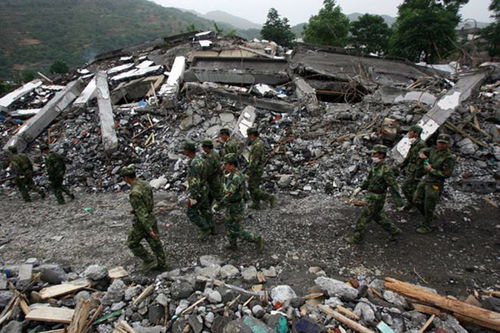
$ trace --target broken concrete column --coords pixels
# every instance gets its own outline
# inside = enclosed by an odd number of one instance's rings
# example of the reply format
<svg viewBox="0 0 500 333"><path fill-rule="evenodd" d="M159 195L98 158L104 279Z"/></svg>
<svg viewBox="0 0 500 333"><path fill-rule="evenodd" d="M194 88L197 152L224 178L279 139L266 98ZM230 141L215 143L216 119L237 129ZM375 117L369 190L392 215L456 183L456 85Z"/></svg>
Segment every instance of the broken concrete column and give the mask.
<svg viewBox="0 0 500 333"><path fill-rule="evenodd" d="M244 142L247 135L247 129L253 126L255 122L256 118L256 109L252 106L246 106L241 113L236 125L235 129L233 131L233 135L240 143ZM248 146L244 146L242 150L242 155L248 162L249 158L249 150Z"/></svg>
<svg viewBox="0 0 500 333"><path fill-rule="evenodd" d="M20 153L25 150L27 146L43 132L47 126L79 96L83 89L82 81L79 79L68 84L65 89L55 94L51 101L46 104L34 117L30 118L18 132L8 142L3 149L7 150L9 146L15 146Z"/></svg>
<svg viewBox="0 0 500 333"><path fill-rule="evenodd" d="M96 93L97 89L96 85L96 81L95 76L88 84L85 88L81 94L75 101L73 104L76 107L83 107L91 100L96 97Z"/></svg>
<svg viewBox="0 0 500 333"><path fill-rule="evenodd" d="M318 99L317 98L315 89L310 86L304 79L300 78L296 78L294 81L296 89L296 94L298 99L304 104L305 104L306 108L309 112L315 112L319 107Z"/></svg>
<svg viewBox="0 0 500 333"><path fill-rule="evenodd" d="M453 88L449 90L447 94L440 98L427 114L417 123L424 129L421 135L422 140L426 140L438 130L441 125L443 125L460 104L469 98L474 90L478 88L491 73L491 68L484 68L477 71L472 71L462 75ZM411 146L410 140L406 136L391 150L391 155L397 163L401 163L406 156Z"/></svg>
<svg viewBox="0 0 500 333"><path fill-rule="evenodd" d="M34 90L42 85L42 81L38 79L29 82L9 93L0 99L0 108L7 109L14 102L23 96Z"/></svg>
<svg viewBox="0 0 500 333"><path fill-rule="evenodd" d="M114 126L114 120L108 84L107 79L107 75L105 71L99 71L96 76L97 93L98 105L101 129L101 134L105 152L112 153L118 147L118 142Z"/></svg>
<svg viewBox="0 0 500 333"><path fill-rule="evenodd" d="M175 59L169 76L166 83L161 88L159 92L159 96L163 97L163 104L168 108L174 107L177 103L177 99L181 84L183 82L184 74L186 66L186 60L184 56L179 56L175 58Z"/></svg>

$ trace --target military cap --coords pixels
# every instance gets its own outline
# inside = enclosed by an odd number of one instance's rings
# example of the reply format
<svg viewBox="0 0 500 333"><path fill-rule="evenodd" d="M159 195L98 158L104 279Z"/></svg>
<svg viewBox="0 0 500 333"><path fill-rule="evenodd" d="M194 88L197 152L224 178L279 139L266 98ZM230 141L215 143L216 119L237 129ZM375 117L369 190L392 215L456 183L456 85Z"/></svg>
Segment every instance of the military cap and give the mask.
<svg viewBox="0 0 500 333"><path fill-rule="evenodd" d="M236 164L237 162L237 155L233 153L229 153L224 156L224 162L227 163Z"/></svg>
<svg viewBox="0 0 500 333"><path fill-rule="evenodd" d="M220 128L219 134L223 134L230 135L231 132L230 131L228 128L222 128L221 130Z"/></svg>
<svg viewBox="0 0 500 333"><path fill-rule="evenodd" d="M206 139L202 141L202 147L206 147L213 148L214 144L213 146L213 141L210 139Z"/></svg>
<svg viewBox="0 0 500 333"><path fill-rule="evenodd" d="M386 154L388 150L388 147L384 145L376 145L372 148L372 152L373 154L378 153L382 153Z"/></svg>
<svg viewBox="0 0 500 333"><path fill-rule="evenodd" d="M440 134L437 139L437 142L448 143L449 143L451 139L449 135L447 134Z"/></svg>
<svg viewBox="0 0 500 333"><path fill-rule="evenodd" d="M50 148L49 147L47 144L43 143L42 142L39 146L39 149L42 151L44 151Z"/></svg>
<svg viewBox="0 0 500 333"><path fill-rule="evenodd" d="M192 141L187 141L183 143L182 149L193 152L196 152L196 144Z"/></svg>
<svg viewBox="0 0 500 333"><path fill-rule="evenodd" d="M416 132L420 134L421 134L423 130L422 127L421 127L417 125L412 125L409 130L412 131Z"/></svg>
<svg viewBox="0 0 500 333"><path fill-rule="evenodd" d="M14 153L14 154L17 153L17 148L14 146L9 146L8 148L9 152Z"/></svg>
<svg viewBox="0 0 500 333"><path fill-rule="evenodd" d="M136 172L135 167L134 165L129 165L121 168L120 172L120 176L125 177L135 176Z"/></svg>
<svg viewBox="0 0 500 333"><path fill-rule="evenodd" d="M253 127L251 127L247 129L247 135L257 135L259 134L257 128Z"/></svg>

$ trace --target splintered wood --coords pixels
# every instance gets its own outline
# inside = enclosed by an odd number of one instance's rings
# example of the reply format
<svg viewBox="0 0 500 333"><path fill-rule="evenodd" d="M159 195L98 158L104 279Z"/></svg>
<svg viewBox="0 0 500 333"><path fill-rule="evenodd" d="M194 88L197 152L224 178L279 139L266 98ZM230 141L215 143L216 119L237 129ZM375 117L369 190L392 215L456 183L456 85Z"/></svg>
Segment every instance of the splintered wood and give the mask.
<svg viewBox="0 0 500 333"><path fill-rule="evenodd" d="M64 323L68 324L71 323L75 310L64 308L57 308L48 306L44 306L31 310L26 317L27 320L36 321L47 322Z"/></svg>

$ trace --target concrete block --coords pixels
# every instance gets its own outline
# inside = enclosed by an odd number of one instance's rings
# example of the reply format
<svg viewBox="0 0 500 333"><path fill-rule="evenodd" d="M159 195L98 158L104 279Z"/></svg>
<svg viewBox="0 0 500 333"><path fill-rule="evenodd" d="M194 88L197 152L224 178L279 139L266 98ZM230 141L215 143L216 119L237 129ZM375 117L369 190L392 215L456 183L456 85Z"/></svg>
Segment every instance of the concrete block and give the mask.
<svg viewBox="0 0 500 333"><path fill-rule="evenodd" d="M102 138L104 149L107 153L110 153L117 149L118 141L115 130L114 125L113 109L112 108L106 72L100 70L96 76L97 96Z"/></svg>

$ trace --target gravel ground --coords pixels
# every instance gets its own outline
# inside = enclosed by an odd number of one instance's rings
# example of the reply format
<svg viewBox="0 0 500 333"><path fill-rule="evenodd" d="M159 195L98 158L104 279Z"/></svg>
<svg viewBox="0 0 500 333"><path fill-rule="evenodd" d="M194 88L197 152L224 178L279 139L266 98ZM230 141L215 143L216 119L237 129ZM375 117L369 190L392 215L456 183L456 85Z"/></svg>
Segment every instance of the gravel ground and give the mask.
<svg viewBox="0 0 500 333"><path fill-rule="evenodd" d="M260 233L266 240L266 248L263 254L254 253L252 244L242 244L237 252L228 252L223 249L225 242L223 225L219 221L217 234L204 243L197 240L197 228L187 220L183 209L176 206L177 197L174 193L158 192L156 196L158 222L163 243L173 268L191 266L203 254L215 254L225 258L232 265L278 266L283 271L279 278L285 283L300 284L300 274L312 266L321 266L331 277L346 278L357 276L390 276L431 286L446 294L465 295L473 288L499 287L500 275L500 237L499 210L482 200L469 198L468 204L459 205L444 197L437 220L440 229L431 235L419 235L413 231L420 218L419 214L395 213L390 204L388 215L398 222L404 233L397 242L390 242L387 234L376 224L370 225L364 243L352 247L344 241L362 210L336 198L323 195L299 198L280 195L276 208L259 211L249 211L244 225L247 229ZM131 271L138 269L140 262L131 256L126 246L127 229L131 221L127 193L109 193L95 194L77 193L77 199L62 206L57 205L53 196L26 204L16 194L0 195L0 245L0 263L15 264L34 256L42 262L68 264L78 270L95 263L109 266L122 265ZM492 199L499 201L498 195Z"/></svg>

